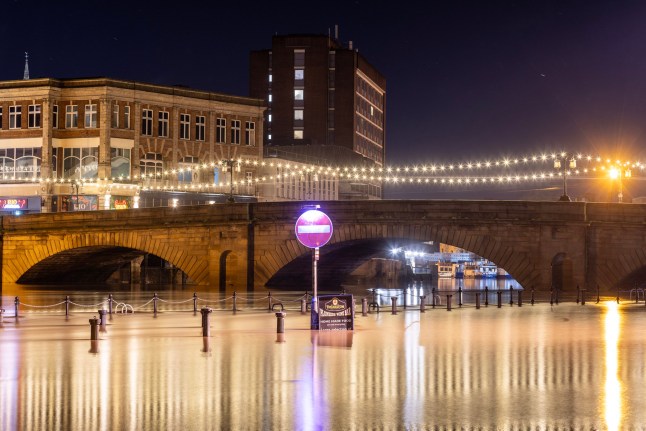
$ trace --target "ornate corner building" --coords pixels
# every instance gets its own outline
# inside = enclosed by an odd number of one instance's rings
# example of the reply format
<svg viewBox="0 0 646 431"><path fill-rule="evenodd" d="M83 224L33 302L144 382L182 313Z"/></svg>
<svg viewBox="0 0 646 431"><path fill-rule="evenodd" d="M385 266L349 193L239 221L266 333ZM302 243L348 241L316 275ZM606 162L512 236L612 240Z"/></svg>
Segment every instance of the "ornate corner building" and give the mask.
<svg viewBox="0 0 646 431"><path fill-rule="evenodd" d="M145 206L169 206L168 189L176 193L174 200L198 199L216 201L229 197L255 196L254 180L263 154L263 129L265 104L263 100L188 89L183 87L165 86L104 78L86 79L43 79L0 81L0 212L39 212L129 208L138 207L142 198L148 201Z"/></svg>

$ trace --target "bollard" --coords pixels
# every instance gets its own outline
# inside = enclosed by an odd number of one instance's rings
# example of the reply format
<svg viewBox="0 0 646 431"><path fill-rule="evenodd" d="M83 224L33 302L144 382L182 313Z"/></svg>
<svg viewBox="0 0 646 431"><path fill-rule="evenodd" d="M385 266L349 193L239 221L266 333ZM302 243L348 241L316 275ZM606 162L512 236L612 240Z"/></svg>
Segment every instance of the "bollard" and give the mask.
<svg viewBox="0 0 646 431"><path fill-rule="evenodd" d="M451 300L453 295L451 295L447 294L447 311L451 311Z"/></svg>
<svg viewBox="0 0 646 431"><path fill-rule="evenodd" d="M101 332L106 332L106 317L107 311L103 309L99 309L101 310L98 310L99 315L100 329Z"/></svg>
<svg viewBox="0 0 646 431"><path fill-rule="evenodd" d="M435 288L432 288L432 308L435 308L436 306L436 292Z"/></svg>
<svg viewBox="0 0 646 431"><path fill-rule="evenodd" d="M600 301L600 297L599 292L600 294L599 287L597 284L597 296L596 303L598 304Z"/></svg>
<svg viewBox="0 0 646 431"><path fill-rule="evenodd" d="M581 289L581 305L585 305L585 295L586 289Z"/></svg>
<svg viewBox="0 0 646 431"><path fill-rule="evenodd" d="M15 317L16 322L18 322L19 312L19 298L20 297L16 296L14 301Z"/></svg>
<svg viewBox="0 0 646 431"><path fill-rule="evenodd" d="M90 319L89 320L90 325L91 329L91 340L98 340L98 329L99 320L98 320L95 315L94 318Z"/></svg>
<svg viewBox="0 0 646 431"><path fill-rule="evenodd" d="M458 305L461 309L462 305L462 286L459 286L458 291Z"/></svg>
<svg viewBox="0 0 646 431"><path fill-rule="evenodd" d="M522 290L518 290L517 295L517 301L518 307L522 307Z"/></svg>
<svg viewBox="0 0 646 431"><path fill-rule="evenodd" d="M270 290L268 293L268 311L271 311L272 309L272 298Z"/></svg>
<svg viewBox="0 0 646 431"><path fill-rule="evenodd" d="M423 313L425 312L425 300L426 296L422 295L421 297L420 295L420 312Z"/></svg>
<svg viewBox="0 0 646 431"><path fill-rule="evenodd" d="M502 291L498 290L497 293L497 308L501 308L502 304Z"/></svg>
<svg viewBox="0 0 646 431"><path fill-rule="evenodd" d="M408 287L406 287L405 289L404 287L402 294L403 292L403 307L405 311L407 307L407 295Z"/></svg>
<svg viewBox="0 0 646 431"><path fill-rule="evenodd" d="M511 285L509 286L510 298L509 305L512 306L513 306L513 292L514 290L512 286Z"/></svg>
<svg viewBox="0 0 646 431"><path fill-rule="evenodd" d="M69 302L70 304L69 296L66 296L65 299L65 315L68 316L69 316Z"/></svg>
<svg viewBox="0 0 646 431"><path fill-rule="evenodd" d="M488 288L489 287L485 286L485 299L484 303L485 307L488 307L489 303L488 302Z"/></svg>
<svg viewBox="0 0 646 431"><path fill-rule="evenodd" d="M208 307L205 307L201 309L202 319L202 333L203 337L210 337L210 314L212 311L212 309Z"/></svg>
<svg viewBox="0 0 646 431"><path fill-rule="evenodd" d="M367 309L368 307L367 298L363 297L365 298L362 298L362 316L367 316Z"/></svg>
<svg viewBox="0 0 646 431"><path fill-rule="evenodd" d="M531 293L531 302L530 300L531 305L534 305L535 301L535 290L532 286Z"/></svg>
<svg viewBox="0 0 646 431"><path fill-rule="evenodd" d="M277 333L284 333L284 319L287 313L283 312L277 312L275 313L277 320Z"/></svg>
<svg viewBox="0 0 646 431"><path fill-rule="evenodd" d="M155 315L156 315L158 311L157 310L157 302L158 298L156 293L154 293L153 300L153 310Z"/></svg>
<svg viewBox="0 0 646 431"><path fill-rule="evenodd" d="M111 316L113 313L113 296L114 295L110 294L108 296L108 312Z"/></svg>
<svg viewBox="0 0 646 431"><path fill-rule="evenodd" d="M196 293L194 291L193 298L193 311L195 315L197 312L197 302L198 298Z"/></svg>
<svg viewBox="0 0 646 431"><path fill-rule="evenodd" d="M392 306L392 314L395 315L397 314L397 298L396 296L392 296L391 298Z"/></svg>
<svg viewBox="0 0 646 431"><path fill-rule="evenodd" d="M233 312L235 313L237 310L237 295L235 291L233 293Z"/></svg>
<svg viewBox="0 0 646 431"><path fill-rule="evenodd" d="M300 310L302 314L305 314L307 311L307 302L305 298L304 297L301 301L301 310Z"/></svg>
<svg viewBox="0 0 646 431"><path fill-rule="evenodd" d="M480 309L480 292L476 292L475 295L476 305L476 309Z"/></svg>

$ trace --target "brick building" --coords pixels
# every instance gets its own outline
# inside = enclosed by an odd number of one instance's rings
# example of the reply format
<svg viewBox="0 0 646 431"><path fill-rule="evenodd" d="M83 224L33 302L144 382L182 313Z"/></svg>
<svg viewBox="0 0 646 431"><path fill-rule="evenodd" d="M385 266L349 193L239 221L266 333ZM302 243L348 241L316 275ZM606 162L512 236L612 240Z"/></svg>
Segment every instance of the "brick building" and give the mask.
<svg viewBox="0 0 646 431"><path fill-rule="evenodd" d="M317 163L330 163L325 154L344 153L350 152L355 156L345 162L356 163L356 158L364 165L383 166L385 162L386 137L385 132L386 106L386 80L350 43L345 47L335 38L322 35L278 35L273 37L271 49L250 52L250 97L263 99L266 103L264 139L266 150L280 147L283 154L290 154L286 147L325 147L324 151L314 148L312 152L323 156ZM340 192L340 198L373 198L381 196L381 183L362 184L346 184Z"/></svg>
<svg viewBox="0 0 646 431"><path fill-rule="evenodd" d="M263 113L265 106L262 100L194 90L182 87L157 85L104 78L80 79L56 79L44 78L0 82L0 211L61 211L137 207L140 193L165 189L209 192L215 195L254 194L253 180L263 153ZM229 184L232 177L235 182L235 189Z"/></svg>

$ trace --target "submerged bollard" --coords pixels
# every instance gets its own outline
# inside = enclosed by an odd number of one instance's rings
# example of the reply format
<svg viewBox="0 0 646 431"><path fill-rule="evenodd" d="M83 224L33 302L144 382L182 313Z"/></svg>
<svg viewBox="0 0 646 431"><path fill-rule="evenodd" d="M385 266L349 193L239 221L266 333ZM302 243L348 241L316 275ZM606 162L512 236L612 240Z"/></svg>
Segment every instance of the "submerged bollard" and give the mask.
<svg viewBox="0 0 646 431"><path fill-rule="evenodd" d="M302 314L305 314L307 311L307 302L305 298L304 297L301 301L301 308L300 310Z"/></svg>
<svg viewBox="0 0 646 431"><path fill-rule="evenodd" d="M497 292L497 308L501 308L502 304L502 293L499 289Z"/></svg>
<svg viewBox="0 0 646 431"><path fill-rule="evenodd" d="M426 296L422 295L421 297L420 295L420 312L423 313L425 312L425 300Z"/></svg>
<svg viewBox="0 0 646 431"><path fill-rule="evenodd" d="M200 309L202 316L202 333L203 337L210 337L210 313L212 312L212 308L207 307Z"/></svg>
<svg viewBox="0 0 646 431"><path fill-rule="evenodd" d="M277 312L275 313L277 320L277 333L284 333L284 319L286 315L286 313L281 311L282 312Z"/></svg>
<svg viewBox="0 0 646 431"><path fill-rule="evenodd" d="M475 295L476 305L476 309L480 309L481 308L480 301L480 292L476 292Z"/></svg>
<svg viewBox="0 0 646 431"><path fill-rule="evenodd" d="M531 293L531 302L530 300L531 305L534 305L535 301L535 290L532 286Z"/></svg>
<svg viewBox="0 0 646 431"><path fill-rule="evenodd" d="M392 306L392 313L393 315L397 314L397 298L396 296L392 296L391 298Z"/></svg>
<svg viewBox="0 0 646 431"><path fill-rule="evenodd" d="M488 307L489 303L488 302L488 286L485 286L485 299L484 303L485 307Z"/></svg>
<svg viewBox="0 0 646 431"><path fill-rule="evenodd" d="M522 307L522 290L518 290L517 297L517 301L518 307Z"/></svg>
<svg viewBox="0 0 646 431"><path fill-rule="evenodd" d="M69 316L69 305L70 301L69 296L66 296L65 299L65 315L68 316Z"/></svg>
<svg viewBox="0 0 646 431"><path fill-rule="evenodd" d="M435 308L436 306L436 292L435 288L432 288L432 308Z"/></svg>
<svg viewBox="0 0 646 431"><path fill-rule="evenodd" d="M462 292L463 294L462 286L459 286L458 289L458 305L461 309L462 305Z"/></svg>
<svg viewBox="0 0 646 431"><path fill-rule="evenodd" d="M585 295L586 289L582 289L581 292L581 305L585 305Z"/></svg>
<svg viewBox="0 0 646 431"><path fill-rule="evenodd" d="M403 307L405 311L407 307L407 299L408 287L405 287L403 291Z"/></svg>
<svg viewBox="0 0 646 431"><path fill-rule="evenodd" d="M193 298L193 311L195 315L197 312L197 302L198 298L196 293L194 291Z"/></svg>
<svg viewBox="0 0 646 431"><path fill-rule="evenodd" d="M100 319L99 318L100 326L100 331L102 332L106 332L106 317L107 311L103 309L98 310L98 311Z"/></svg>
<svg viewBox="0 0 646 431"><path fill-rule="evenodd" d="M113 313L113 296L114 295L110 294L108 296L108 312L111 316Z"/></svg>
<svg viewBox="0 0 646 431"><path fill-rule="evenodd" d="M154 314L156 317L157 313L157 302L158 298L156 293L154 293L153 300L153 308Z"/></svg>
<svg viewBox="0 0 646 431"><path fill-rule="evenodd" d="M510 285L509 287L510 297L509 305L512 306L513 306L513 293L514 291L513 286Z"/></svg>
<svg viewBox="0 0 646 431"><path fill-rule="evenodd" d="M578 283L576 287L577 291L576 302L578 305L579 301L580 291L579 286Z"/></svg>
<svg viewBox="0 0 646 431"><path fill-rule="evenodd" d="M19 298L17 295L14 300L15 318L16 322L18 322L19 314Z"/></svg>
<svg viewBox="0 0 646 431"><path fill-rule="evenodd" d="M451 304L452 296L454 295L447 294L447 311L451 311Z"/></svg>
<svg viewBox="0 0 646 431"><path fill-rule="evenodd" d="M367 316L367 311L368 307L367 298L365 297L363 298L362 299L362 316Z"/></svg>
<svg viewBox="0 0 646 431"><path fill-rule="evenodd" d="M600 292L598 284L597 287L597 294L596 303L598 304L600 301Z"/></svg>
<svg viewBox="0 0 646 431"><path fill-rule="evenodd" d="M235 313L237 310L237 295L235 291L233 293L233 310L231 310Z"/></svg>
<svg viewBox="0 0 646 431"><path fill-rule="evenodd" d="M91 336L91 340L98 340L98 332L99 328L98 327L99 323L99 319L97 319L95 315L94 318L90 319L89 320L91 332L90 334Z"/></svg>

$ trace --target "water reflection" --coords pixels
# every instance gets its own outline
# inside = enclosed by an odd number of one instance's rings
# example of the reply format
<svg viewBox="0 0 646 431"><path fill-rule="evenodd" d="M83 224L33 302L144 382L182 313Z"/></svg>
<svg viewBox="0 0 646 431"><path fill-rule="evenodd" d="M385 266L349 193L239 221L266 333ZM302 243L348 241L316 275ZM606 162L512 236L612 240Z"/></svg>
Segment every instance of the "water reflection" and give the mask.
<svg viewBox="0 0 646 431"><path fill-rule="evenodd" d="M88 354L89 330L88 315L73 315L67 321L60 315L30 313L17 325L10 321L0 332L0 430L29 429L394 429L634 429L646 423L646 375L644 367L643 327L646 323L643 307L562 305L555 307L543 304L535 306L477 309L413 311L358 315L354 333L326 334L309 331L309 316L289 312L285 319L286 342L276 343L275 313L243 310L236 314L215 310L212 315L212 335L207 341L202 337L199 314L164 312L156 319L141 313L114 316L106 333L101 333L98 354Z"/></svg>

